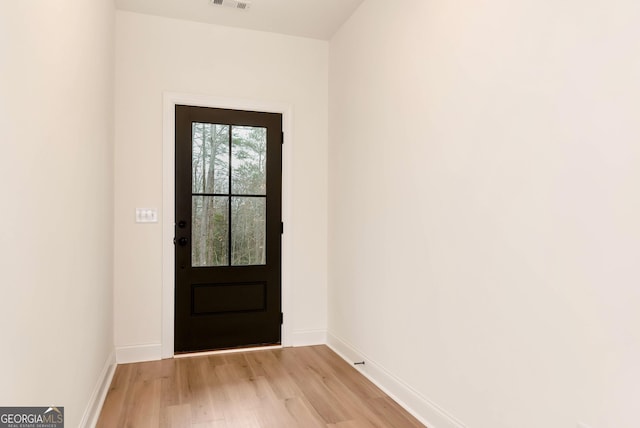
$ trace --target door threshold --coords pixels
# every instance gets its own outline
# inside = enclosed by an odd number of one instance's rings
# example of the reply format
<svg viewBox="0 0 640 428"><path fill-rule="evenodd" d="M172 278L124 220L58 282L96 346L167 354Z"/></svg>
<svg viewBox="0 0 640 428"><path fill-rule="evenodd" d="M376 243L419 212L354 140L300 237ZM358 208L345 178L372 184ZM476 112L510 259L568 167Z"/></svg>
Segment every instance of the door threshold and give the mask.
<svg viewBox="0 0 640 428"><path fill-rule="evenodd" d="M271 345L252 347L227 349L207 351L199 351L187 353L174 354L173 358L187 358L192 357L214 355L234 353L245 352L261 351L265 350L280 349L284 347L280 344L276 345Z"/></svg>

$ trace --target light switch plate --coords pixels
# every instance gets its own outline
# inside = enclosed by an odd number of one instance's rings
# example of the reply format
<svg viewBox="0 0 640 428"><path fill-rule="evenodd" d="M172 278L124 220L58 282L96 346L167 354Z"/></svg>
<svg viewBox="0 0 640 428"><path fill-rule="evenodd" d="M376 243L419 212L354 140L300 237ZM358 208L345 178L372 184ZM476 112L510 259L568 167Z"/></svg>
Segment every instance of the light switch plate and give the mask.
<svg viewBox="0 0 640 428"><path fill-rule="evenodd" d="M155 208L136 208L136 223L158 223L158 210Z"/></svg>

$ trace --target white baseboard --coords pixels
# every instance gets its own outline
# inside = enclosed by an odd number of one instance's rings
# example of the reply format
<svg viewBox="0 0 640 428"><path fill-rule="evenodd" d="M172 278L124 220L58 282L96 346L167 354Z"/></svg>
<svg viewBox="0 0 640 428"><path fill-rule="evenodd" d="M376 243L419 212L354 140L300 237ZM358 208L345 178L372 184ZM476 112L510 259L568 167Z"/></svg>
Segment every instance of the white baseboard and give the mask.
<svg viewBox="0 0 640 428"><path fill-rule="evenodd" d="M322 345L327 343L327 334L326 330L301 330L292 332L291 339L291 345L294 347L307 346L318 345Z"/></svg>
<svg viewBox="0 0 640 428"><path fill-rule="evenodd" d="M142 344L144 345L126 346L116 348L116 360L118 364L141 362L148 361L154 361L162 359L162 348L161 344Z"/></svg>
<svg viewBox="0 0 640 428"><path fill-rule="evenodd" d="M91 428L95 427L98 421L102 408L105 399L112 381L116 366L115 352L112 351L107 359L93 391L80 423L78 427L85 428Z"/></svg>
<svg viewBox="0 0 640 428"><path fill-rule="evenodd" d="M345 360L351 364L357 361L365 361L366 365L357 365L360 372L415 417L429 428L465 428L464 424L449 414L439 406L428 399L399 379L351 345L345 341L328 332L327 337L327 345Z"/></svg>

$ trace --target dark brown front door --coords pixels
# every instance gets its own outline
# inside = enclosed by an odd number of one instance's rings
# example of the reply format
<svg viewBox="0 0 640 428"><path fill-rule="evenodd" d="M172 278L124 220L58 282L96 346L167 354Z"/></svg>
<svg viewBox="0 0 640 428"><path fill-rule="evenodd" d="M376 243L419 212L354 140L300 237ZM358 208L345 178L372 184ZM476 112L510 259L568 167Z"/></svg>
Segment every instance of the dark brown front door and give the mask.
<svg viewBox="0 0 640 428"><path fill-rule="evenodd" d="M175 229L175 352L184 352L281 343L281 168L282 118L280 114L184 106L176 106Z"/></svg>

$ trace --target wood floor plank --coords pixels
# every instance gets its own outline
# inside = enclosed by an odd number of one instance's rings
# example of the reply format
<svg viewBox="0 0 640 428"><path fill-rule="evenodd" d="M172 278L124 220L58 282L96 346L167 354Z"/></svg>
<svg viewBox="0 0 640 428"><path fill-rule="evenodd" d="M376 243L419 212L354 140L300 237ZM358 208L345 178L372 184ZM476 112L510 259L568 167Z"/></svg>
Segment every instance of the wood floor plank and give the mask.
<svg viewBox="0 0 640 428"><path fill-rule="evenodd" d="M354 420L350 420L348 421L344 421L334 424L328 425L328 427L335 428L371 428L371 426L369 422L365 421Z"/></svg>
<svg viewBox="0 0 640 428"><path fill-rule="evenodd" d="M278 349L270 352L253 352L247 354L247 360L255 374L264 376L268 381L275 395L280 398L284 399L301 396L302 393L290 375L285 369L286 362L282 361L282 350Z"/></svg>
<svg viewBox="0 0 640 428"><path fill-rule="evenodd" d="M290 353L296 357L288 361L287 366L295 377L296 381L306 397L322 418L327 423L335 423L346 420L350 420L356 417L360 416L360 406L349 406L349 402L345 401L343 396L335 392L340 391L341 385L335 375L328 370L308 355L309 348L296 348L294 353Z"/></svg>
<svg viewBox="0 0 640 428"><path fill-rule="evenodd" d="M233 406L229 406L225 411L225 421L228 427L239 428L261 428L260 424L255 413L254 409L244 409L239 405L235 405Z"/></svg>
<svg viewBox="0 0 640 428"><path fill-rule="evenodd" d="M376 398L368 401L369 407L378 417L383 422L384 426L389 426L393 427L397 426L417 428L424 426L419 421L409 414L400 406L388 396Z"/></svg>
<svg viewBox="0 0 640 428"><path fill-rule="evenodd" d="M136 381L133 386L131 396L132 400L129 404L123 427L140 428L147 428L158 427L160 424L160 400L159 400L161 389L161 379L146 380Z"/></svg>
<svg viewBox="0 0 640 428"><path fill-rule="evenodd" d="M241 366L242 362L240 360L229 358L226 365L220 365L215 368L215 373L219 382L223 387L224 394L228 401L227 406L240 406L244 409L254 409L260 405L260 399L258 396L258 391L249 372L245 368Z"/></svg>
<svg viewBox="0 0 640 428"><path fill-rule="evenodd" d="M161 387L161 407L166 408L172 406L176 406L180 404L179 395L179 389L177 384L176 367L176 360L172 359L161 360L164 364L163 370L161 374L162 378Z"/></svg>
<svg viewBox="0 0 640 428"><path fill-rule="evenodd" d="M164 408L161 413L161 427L172 428L191 428L193 424L192 423L191 416L192 412L190 404L184 404L180 405L175 405Z"/></svg>
<svg viewBox="0 0 640 428"><path fill-rule="evenodd" d="M265 400L259 408L255 412L258 422L260 427L269 428L295 428L299 426L293 416L289 412L283 400Z"/></svg>
<svg viewBox="0 0 640 428"><path fill-rule="evenodd" d="M340 359L331 349L325 346L312 346L314 347L302 348L302 351L307 353L308 358L312 358L315 364L329 366L329 370L336 374L336 375L348 389L353 391L359 396L372 398L377 397L384 397L387 395L372 383L362 376L360 376L358 370L353 366L348 364L344 364L344 360Z"/></svg>
<svg viewBox="0 0 640 428"><path fill-rule="evenodd" d="M314 428L323 428L327 426L322 420L321 416L317 412L305 397L301 396L302 397L295 397L284 400L285 407L289 413L294 419L297 427Z"/></svg>
<svg viewBox="0 0 640 428"><path fill-rule="evenodd" d="M144 428L148 427L175 428L351 428L418 428L424 426L326 346L312 346L192 357L118 366L103 407L97 426L101 428Z"/></svg>
<svg viewBox="0 0 640 428"><path fill-rule="evenodd" d="M228 426L225 420L218 420L216 421L209 422L207 423L203 423L193 424L192 423L191 428L230 428L232 427Z"/></svg>
<svg viewBox="0 0 640 428"><path fill-rule="evenodd" d="M207 357L195 357L191 360L183 359L183 370L185 379L189 389L189 401L191 405L192 413L192 420L197 423L210 422L216 421L224 418L224 409L227 399L220 387L220 381L217 376L217 373L209 369L210 365ZM185 400L180 402L184 404Z"/></svg>
<svg viewBox="0 0 640 428"><path fill-rule="evenodd" d="M119 427L123 426L126 415L128 393L129 389L132 384L131 380L133 375L132 374L135 368L133 365L119 365L116 370L102 408L97 427Z"/></svg>
<svg viewBox="0 0 640 428"><path fill-rule="evenodd" d="M323 395L331 398L334 406L342 411L343 417L338 420L358 420L360 425L376 428L384 427L378 422L379 417L367 407L362 404L366 402L366 397L355 393L355 392L345 387L342 379L327 367L322 365L304 355L300 355L304 361L310 361L309 366L309 376L314 378L314 384L323 386ZM358 372L358 377L361 377Z"/></svg>

